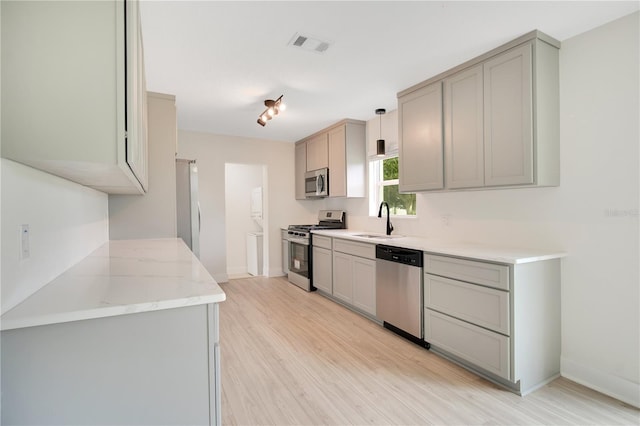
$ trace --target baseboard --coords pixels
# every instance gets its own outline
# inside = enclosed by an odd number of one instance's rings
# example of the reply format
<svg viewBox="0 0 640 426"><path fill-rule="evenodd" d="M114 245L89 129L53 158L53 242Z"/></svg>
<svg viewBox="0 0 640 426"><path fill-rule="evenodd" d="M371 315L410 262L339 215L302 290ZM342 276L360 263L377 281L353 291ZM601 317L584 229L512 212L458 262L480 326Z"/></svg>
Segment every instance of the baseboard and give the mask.
<svg viewBox="0 0 640 426"><path fill-rule="evenodd" d="M272 268L274 269L270 269L268 275L270 277L278 277L286 275L288 275L283 272L282 268Z"/></svg>
<svg viewBox="0 0 640 426"><path fill-rule="evenodd" d="M617 399L635 407L640 409L640 384L632 382L626 379L614 376L597 369L577 363L571 360L561 357L561 375L566 378L580 384Z"/></svg>
<svg viewBox="0 0 640 426"><path fill-rule="evenodd" d="M218 274L212 275L212 276L216 282L221 283L225 283L229 281L228 275L225 273L220 273L222 274Z"/></svg>
<svg viewBox="0 0 640 426"><path fill-rule="evenodd" d="M227 267L227 271L226 272L229 277L243 274L247 274L247 267L245 266L243 267Z"/></svg>
<svg viewBox="0 0 640 426"><path fill-rule="evenodd" d="M231 280L239 279L250 278L254 276L252 274L246 273L233 274L229 273L228 275L228 279Z"/></svg>

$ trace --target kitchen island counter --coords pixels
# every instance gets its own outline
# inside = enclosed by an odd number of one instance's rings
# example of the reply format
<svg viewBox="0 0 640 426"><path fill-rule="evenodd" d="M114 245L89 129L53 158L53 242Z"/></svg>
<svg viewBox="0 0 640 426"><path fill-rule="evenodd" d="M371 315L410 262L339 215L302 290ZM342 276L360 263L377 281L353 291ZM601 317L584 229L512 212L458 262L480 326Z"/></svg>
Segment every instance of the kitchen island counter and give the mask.
<svg viewBox="0 0 640 426"><path fill-rule="evenodd" d="M141 240L116 240L107 242L21 303L1 316L1 331L19 328L114 316L119 315L222 302L226 297L224 292L182 240L175 238Z"/></svg>
<svg viewBox="0 0 640 426"><path fill-rule="evenodd" d="M381 244L424 251L429 253L445 255L514 265L561 258L566 256L565 252L553 250L533 249L514 247L507 247L485 244L451 241L418 237L394 235L390 238L382 234L364 231L347 230L313 230L312 233L325 236L375 244ZM364 237L359 235L369 235Z"/></svg>
<svg viewBox="0 0 640 426"><path fill-rule="evenodd" d="M142 424L202 424L221 425L219 305L227 296L181 239L166 239L109 241L2 316L2 335L1 362L2 424L102 424L119 425Z"/></svg>

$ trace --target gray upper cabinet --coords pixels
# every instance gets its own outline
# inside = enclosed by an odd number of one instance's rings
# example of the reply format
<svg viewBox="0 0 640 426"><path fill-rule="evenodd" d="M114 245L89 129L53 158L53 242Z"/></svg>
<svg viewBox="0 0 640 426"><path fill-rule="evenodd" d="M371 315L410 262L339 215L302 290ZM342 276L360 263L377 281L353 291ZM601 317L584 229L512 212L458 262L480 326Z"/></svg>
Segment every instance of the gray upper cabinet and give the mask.
<svg viewBox="0 0 640 426"><path fill-rule="evenodd" d="M484 80L485 148L485 182L486 186L530 184L534 183L533 159L532 86L532 49L530 43L500 55L484 64Z"/></svg>
<svg viewBox="0 0 640 426"><path fill-rule="evenodd" d="M2 157L16 161L104 192L128 194L142 194L147 187L146 94L138 1L104 1L96 2L2 2Z"/></svg>
<svg viewBox="0 0 640 426"><path fill-rule="evenodd" d="M483 69L482 64L462 71L444 80L445 159L446 181L447 188L476 188L484 186L484 145L483 122Z"/></svg>
<svg viewBox="0 0 640 426"><path fill-rule="evenodd" d="M444 188L443 169L442 99L442 83L438 81L407 94L398 99L399 127L399 189L403 192L411 192Z"/></svg>
<svg viewBox="0 0 640 426"><path fill-rule="evenodd" d="M560 43L538 31L533 31L513 41L404 91L398 94L400 137L400 187L402 191L470 189L559 185L559 68L558 51ZM423 103L421 113L415 103L421 92L443 84L442 113L433 105L429 109ZM427 129L434 129L439 119L443 123L444 153L434 150L434 141L426 141ZM439 170L438 160L444 167L444 183L431 184Z"/></svg>
<svg viewBox="0 0 640 426"><path fill-rule="evenodd" d="M129 1L126 4L126 40L127 51L126 76L127 86L126 97L127 113L126 162L146 192L148 184L148 107L145 70L141 20L139 12L139 2Z"/></svg>
<svg viewBox="0 0 640 426"><path fill-rule="evenodd" d="M307 158L307 153L306 144L303 142L298 142L295 146L295 197L298 201L306 198L305 191L305 175L307 168L306 164Z"/></svg>
<svg viewBox="0 0 640 426"><path fill-rule="evenodd" d="M306 156L307 171L311 171L329 167L328 152L328 141L327 132L322 133L312 137L307 141Z"/></svg>
<svg viewBox="0 0 640 426"><path fill-rule="evenodd" d="M366 193L366 123L358 120L345 119L302 140L296 142L296 199L304 199L304 172L326 167L329 169L329 197L364 197Z"/></svg>
<svg viewBox="0 0 640 426"><path fill-rule="evenodd" d="M329 197L365 197L366 193L366 124L360 121L350 120L344 120L328 131L329 151Z"/></svg>

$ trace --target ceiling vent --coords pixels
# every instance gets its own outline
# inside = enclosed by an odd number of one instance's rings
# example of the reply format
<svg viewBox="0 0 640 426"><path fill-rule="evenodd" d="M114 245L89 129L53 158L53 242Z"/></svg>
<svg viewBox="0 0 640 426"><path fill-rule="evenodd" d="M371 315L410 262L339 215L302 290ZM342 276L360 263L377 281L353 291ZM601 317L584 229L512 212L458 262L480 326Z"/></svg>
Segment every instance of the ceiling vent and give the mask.
<svg viewBox="0 0 640 426"><path fill-rule="evenodd" d="M292 38L288 44L293 47L321 54L327 50L331 44L331 42L323 40L317 37L313 36L296 33Z"/></svg>

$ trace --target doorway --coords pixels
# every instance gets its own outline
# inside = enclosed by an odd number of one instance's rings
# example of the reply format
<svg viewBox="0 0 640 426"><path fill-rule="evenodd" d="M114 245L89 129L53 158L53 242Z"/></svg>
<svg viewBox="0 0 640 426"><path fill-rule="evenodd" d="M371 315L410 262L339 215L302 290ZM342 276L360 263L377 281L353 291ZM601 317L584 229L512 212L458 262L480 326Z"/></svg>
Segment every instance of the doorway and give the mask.
<svg viewBox="0 0 640 426"><path fill-rule="evenodd" d="M267 189L267 165L225 163L225 206L227 274L230 279L244 278L252 276L268 275L268 216L266 207L268 198Z"/></svg>

